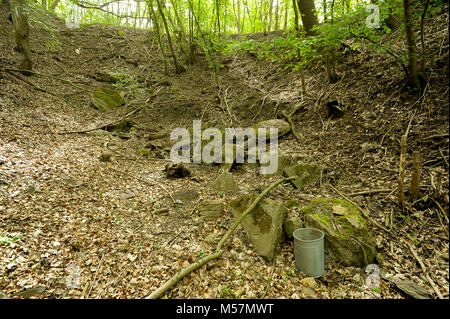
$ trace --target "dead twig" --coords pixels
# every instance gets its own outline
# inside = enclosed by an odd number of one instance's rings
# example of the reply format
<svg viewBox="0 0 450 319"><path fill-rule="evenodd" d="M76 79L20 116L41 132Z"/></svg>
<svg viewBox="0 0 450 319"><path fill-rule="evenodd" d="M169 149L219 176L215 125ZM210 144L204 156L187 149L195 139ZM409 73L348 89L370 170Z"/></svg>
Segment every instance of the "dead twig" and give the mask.
<svg viewBox="0 0 450 319"><path fill-rule="evenodd" d="M127 160L136 161L159 161L168 162L172 162L172 160L168 159L151 158L143 159L128 156L122 153L112 149L111 148L107 146L109 142L105 142L104 147L108 150L122 157Z"/></svg>
<svg viewBox="0 0 450 319"><path fill-rule="evenodd" d="M400 152L399 171L398 176L398 185L397 202L400 207L403 211L405 208L404 187L404 183L406 164L406 152L407 138L407 134L404 134L401 138L400 147L401 151ZM407 130L408 132L409 128L409 126Z"/></svg>
<svg viewBox="0 0 450 319"><path fill-rule="evenodd" d="M439 147L439 152L445 163L448 168L449 166L449 164L443 153L441 149Z"/></svg>
<svg viewBox="0 0 450 319"><path fill-rule="evenodd" d="M432 199L438 207L439 209L437 212L437 217L438 215L439 222L446 235L447 239L449 239L448 227L445 227L442 221L442 219L440 215L442 212L442 214L446 220L448 225L448 218L445 213L445 212L442 207L436 200L432 198Z"/></svg>
<svg viewBox="0 0 450 319"><path fill-rule="evenodd" d="M424 138L423 141L425 141L437 138L442 138L449 137L449 133L445 133L443 134L437 134L431 135L429 136Z"/></svg>
<svg viewBox="0 0 450 319"><path fill-rule="evenodd" d="M288 122L290 126L291 130L291 131L293 135L299 144L300 142L301 144L301 140L304 139L304 138L301 133L297 133L295 127L295 126L291 117L288 113L287 115L283 110L282 114Z"/></svg>
<svg viewBox="0 0 450 319"><path fill-rule="evenodd" d="M122 121L128 117L136 113L142 109L142 107L137 107L139 108L136 108L132 111L128 113L120 118L116 120L99 126L94 128L77 131L73 131L59 132L56 134L71 134L86 133L91 132L97 130L103 129L121 122Z"/></svg>
<svg viewBox="0 0 450 319"><path fill-rule="evenodd" d="M423 262L420 258L417 253L409 243L407 244L414 257L419 264L427 280L435 292L439 299L444 299L438 288L437 289L436 285L429 276L427 272L427 270Z"/></svg>
<svg viewBox="0 0 450 319"><path fill-rule="evenodd" d="M388 233L390 233L390 231L386 228L379 224L368 215L368 213L355 203L348 198L348 197L343 194L338 190L331 185L329 185L331 189L337 193L342 197L348 201L354 206L370 221L376 226L381 229Z"/></svg>
<svg viewBox="0 0 450 319"><path fill-rule="evenodd" d="M347 196L352 196L369 195L380 193L388 193L392 191L392 189L380 189L376 190L370 190L358 192L352 193Z"/></svg>
<svg viewBox="0 0 450 319"><path fill-rule="evenodd" d="M90 294L94 285L95 285L99 271L101 265L103 260L104 255L102 255L102 256L97 267L96 272L91 285L90 286L89 290L84 298L88 298L88 297Z"/></svg>

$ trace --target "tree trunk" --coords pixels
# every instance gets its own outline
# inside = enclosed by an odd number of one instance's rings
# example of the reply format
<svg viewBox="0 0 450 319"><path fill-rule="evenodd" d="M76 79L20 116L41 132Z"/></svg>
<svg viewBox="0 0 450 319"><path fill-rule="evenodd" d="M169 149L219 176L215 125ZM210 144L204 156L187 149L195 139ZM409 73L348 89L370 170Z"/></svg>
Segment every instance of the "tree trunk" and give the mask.
<svg viewBox="0 0 450 319"><path fill-rule="evenodd" d="M415 37L410 12L410 5L409 0L403 0L404 13L405 31L406 36L407 40L408 58L408 81L414 88L420 89L421 85L418 76L418 64L417 52Z"/></svg>
<svg viewBox="0 0 450 319"><path fill-rule="evenodd" d="M51 10L55 10L56 7L60 1L61 0L55 0L50 7Z"/></svg>
<svg viewBox="0 0 450 319"><path fill-rule="evenodd" d="M147 4L147 5L150 9L151 16L152 22L152 26L153 28L156 33L156 35L163 59L165 71L165 74L168 74L168 69L167 64L166 57L161 39L161 35L160 30L155 11L154 12L153 4L151 0L149 0Z"/></svg>
<svg viewBox="0 0 450 319"><path fill-rule="evenodd" d="M24 0L11 0L10 3L11 13L13 22L13 26L17 50L22 53L23 57L22 61L20 65L20 69L26 71L32 71L32 59L30 46L29 41L29 26L27 18L23 13L22 9L24 5ZM30 75L30 72L22 72L26 75Z"/></svg>
<svg viewBox="0 0 450 319"><path fill-rule="evenodd" d="M270 3L269 8L269 22L267 31L270 32L272 28L272 18L273 4L273 0L269 0Z"/></svg>
<svg viewBox="0 0 450 319"><path fill-rule="evenodd" d="M277 0L276 4L275 13L275 30L276 32L279 28L279 0Z"/></svg>
<svg viewBox="0 0 450 319"><path fill-rule="evenodd" d="M426 1L423 13L422 13L420 25L421 31L421 37L422 53L422 57L420 65L420 69L422 73L424 73L426 68L426 56L427 56L426 52L426 48L424 34L424 24L427 12L429 5L430 0L426 0Z"/></svg>
<svg viewBox="0 0 450 319"><path fill-rule="evenodd" d="M220 20L220 13L219 0L215 0L216 8L217 23L218 31L218 37L220 38L221 31Z"/></svg>
<svg viewBox="0 0 450 319"><path fill-rule="evenodd" d="M299 16L297 5L297 0L292 0L294 12L294 22L295 30L298 31L299 31L299 23L298 14Z"/></svg>
<svg viewBox="0 0 450 319"><path fill-rule="evenodd" d="M318 20L316 15L315 12L315 7L314 0L297 0L298 7L301 17L303 26L307 35L313 35L316 33L312 30L314 26L318 24Z"/></svg>
<svg viewBox="0 0 450 319"><path fill-rule="evenodd" d="M237 17L238 31L239 35L242 31L242 28L240 20L241 14L241 7L240 0L237 0Z"/></svg>

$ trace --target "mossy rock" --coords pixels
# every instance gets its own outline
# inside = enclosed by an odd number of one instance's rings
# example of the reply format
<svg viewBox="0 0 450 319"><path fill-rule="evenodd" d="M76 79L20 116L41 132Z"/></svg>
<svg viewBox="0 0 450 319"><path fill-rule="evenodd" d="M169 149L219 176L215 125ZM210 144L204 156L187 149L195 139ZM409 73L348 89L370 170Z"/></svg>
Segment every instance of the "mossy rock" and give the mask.
<svg viewBox="0 0 450 319"><path fill-rule="evenodd" d="M217 192L238 192L239 188L232 174L228 172L222 172L211 185L211 188Z"/></svg>
<svg viewBox="0 0 450 319"><path fill-rule="evenodd" d="M119 78L109 73L100 72L96 72L93 77L94 77L94 79L100 82L102 82L115 83L119 81Z"/></svg>
<svg viewBox="0 0 450 319"><path fill-rule="evenodd" d="M288 177L292 177L296 176L296 178L291 181L297 189L302 189L307 186L313 184L317 182L320 176L320 167L315 164L300 164L298 165L292 166L284 168L284 175Z"/></svg>
<svg viewBox="0 0 450 319"><path fill-rule="evenodd" d="M265 174L266 177L270 177L280 175L282 175L285 169L295 164L295 160L291 158L293 157L283 155L279 155L278 158L278 163L277 170L275 173L271 174Z"/></svg>
<svg viewBox="0 0 450 319"><path fill-rule="evenodd" d="M265 198L261 200L254 210L247 216L243 220L241 224L245 230L248 238L252 244L256 252L269 261L274 258L275 251L280 242L284 240L283 223L287 215L287 211L281 202L279 202ZM231 211L236 219L251 205L258 195L245 195L243 197L230 201L229 206Z"/></svg>
<svg viewBox="0 0 450 319"><path fill-rule="evenodd" d="M292 199L285 201L284 206L287 208L292 208L300 205L300 202L297 200Z"/></svg>
<svg viewBox="0 0 450 319"><path fill-rule="evenodd" d="M361 267L374 262L376 254L375 242L369 230L367 221L360 211L349 202L344 200L333 198L320 198L312 201L304 208L300 212L304 217L305 227L313 227L322 230L325 234L325 251L331 257L347 266L354 266Z"/></svg>
<svg viewBox="0 0 450 319"><path fill-rule="evenodd" d="M104 111L108 111L120 106L124 104L125 102L123 98L116 90L108 88L97 88L91 97L91 101L94 106L98 109Z"/></svg>
<svg viewBox="0 0 450 319"><path fill-rule="evenodd" d="M284 233L287 238L291 239L295 238L293 236L294 231L298 229L303 227L303 223L300 217L290 216L286 218L283 224Z"/></svg>

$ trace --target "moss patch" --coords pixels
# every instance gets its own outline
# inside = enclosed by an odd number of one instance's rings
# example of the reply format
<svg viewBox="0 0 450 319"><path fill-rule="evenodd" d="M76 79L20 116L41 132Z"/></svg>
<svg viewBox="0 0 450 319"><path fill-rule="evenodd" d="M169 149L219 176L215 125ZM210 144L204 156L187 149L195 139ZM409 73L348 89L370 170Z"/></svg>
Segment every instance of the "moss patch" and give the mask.
<svg viewBox="0 0 450 319"><path fill-rule="evenodd" d="M96 108L104 111L108 111L124 104L125 102L122 96L116 91L112 89L108 88L97 88L91 97L91 101Z"/></svg>
<svg viewBox="0 0 450 319"><path fill-rule="evenodd" d="M325 233L325 250L333 257L344 264L361 267L368 263L373 263L376 253L375 242L370 233L367 222L361 212L349 202L345 200L334 198L319 198L310 202L308 206L304 207L301 212L305 217L305 226L318 228Z"/></svg>

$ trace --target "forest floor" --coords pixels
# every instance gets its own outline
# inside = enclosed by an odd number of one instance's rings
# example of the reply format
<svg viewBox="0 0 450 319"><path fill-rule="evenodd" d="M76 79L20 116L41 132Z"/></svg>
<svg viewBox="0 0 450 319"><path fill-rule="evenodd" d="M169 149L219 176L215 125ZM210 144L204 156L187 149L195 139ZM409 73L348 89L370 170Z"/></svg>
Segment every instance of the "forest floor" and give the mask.
<svg viewBox="0 0 450 319"><path fill-rule="evenodd" d="M266 262L253 251L241 229L237 229L221 258L213 261L188 276L163 296L170 298L409 298L393 282L409 279L428 291L432 299L437 296L409 247L413 248L426 268L429 276L444 297L449 298L448 181L449 141L448 10L427 21L425 37L432 70L423 97L407 92L402 71L388 55L360 47L358 52L342 53L338 63L339 82L329 84L321 64L306 70L307 94L301 95L300 74L280 69L278 65L260 60L249 54L223 56L225 68L219 72L220 90L215 86L214 73L203 62L186 66L186 73L166 75L156 40L147 32L94 25L51 32L33 22L30 37L36 75L26 77L8 69L16 69L21 56L13 50L14 44L6 10L0 10L0 187L0 290L12 298L141 298L146 297L179 270L214 251L214 238L220 238L234 221L226 203L244 194L260 191L279 178L260 175L255 166L241 165L231 170L241 190L236 194L218 193L209 188L221 168L216 165L185 165L192 172L190 177L169 179L163 170L169 158L170 146L168 138L151 139L155 132L167 132L176 127L191 127L193 119L201 119L206 127L247 127L259 121L274 118L283 110L291 111L300 102L306 106L293 117L297 130L304 137L300 144L290 133L279 140L279 151L297 161L318 163L323 168L320 182L300 192L287 183L270 192L269 197L278 200L297 199L301 204L290 211L292 215L316 197L340 197L330 185L368 211L371 217L391 232L370 225L378 250L377 261L383 277L379 290L365 287L366 269L342 266L327 257L325 276L316 280L316 286L307 287L295 269L293 241L285 241L279 248L274 262ZM423 162L420 200L407 203L407 210L401 213L396 203L400 138L408 127L407 182L410 178L412 151L419 151ZM90 104L91 91L105 83L98 81L101 73L113 73L121 79L118 89L124 93L126 105L109 112L101 112ZM60 133L90 129L116 120L139 108L129 119L136 128L124 133L95 130L85 133ZM225 213L216 220L201 220L197 208L199 202L220 198L225 204ZM334 100L340 101L345 115L335 119L328 117L326 103ZM434 200L433 182L440 173L443 177L440 195ZM69 276L79 284L74 287L67 286ZM143 155L142 149L150 149L152 158ZM177 198L183 198L183 204L173 203Z"/></svg>

